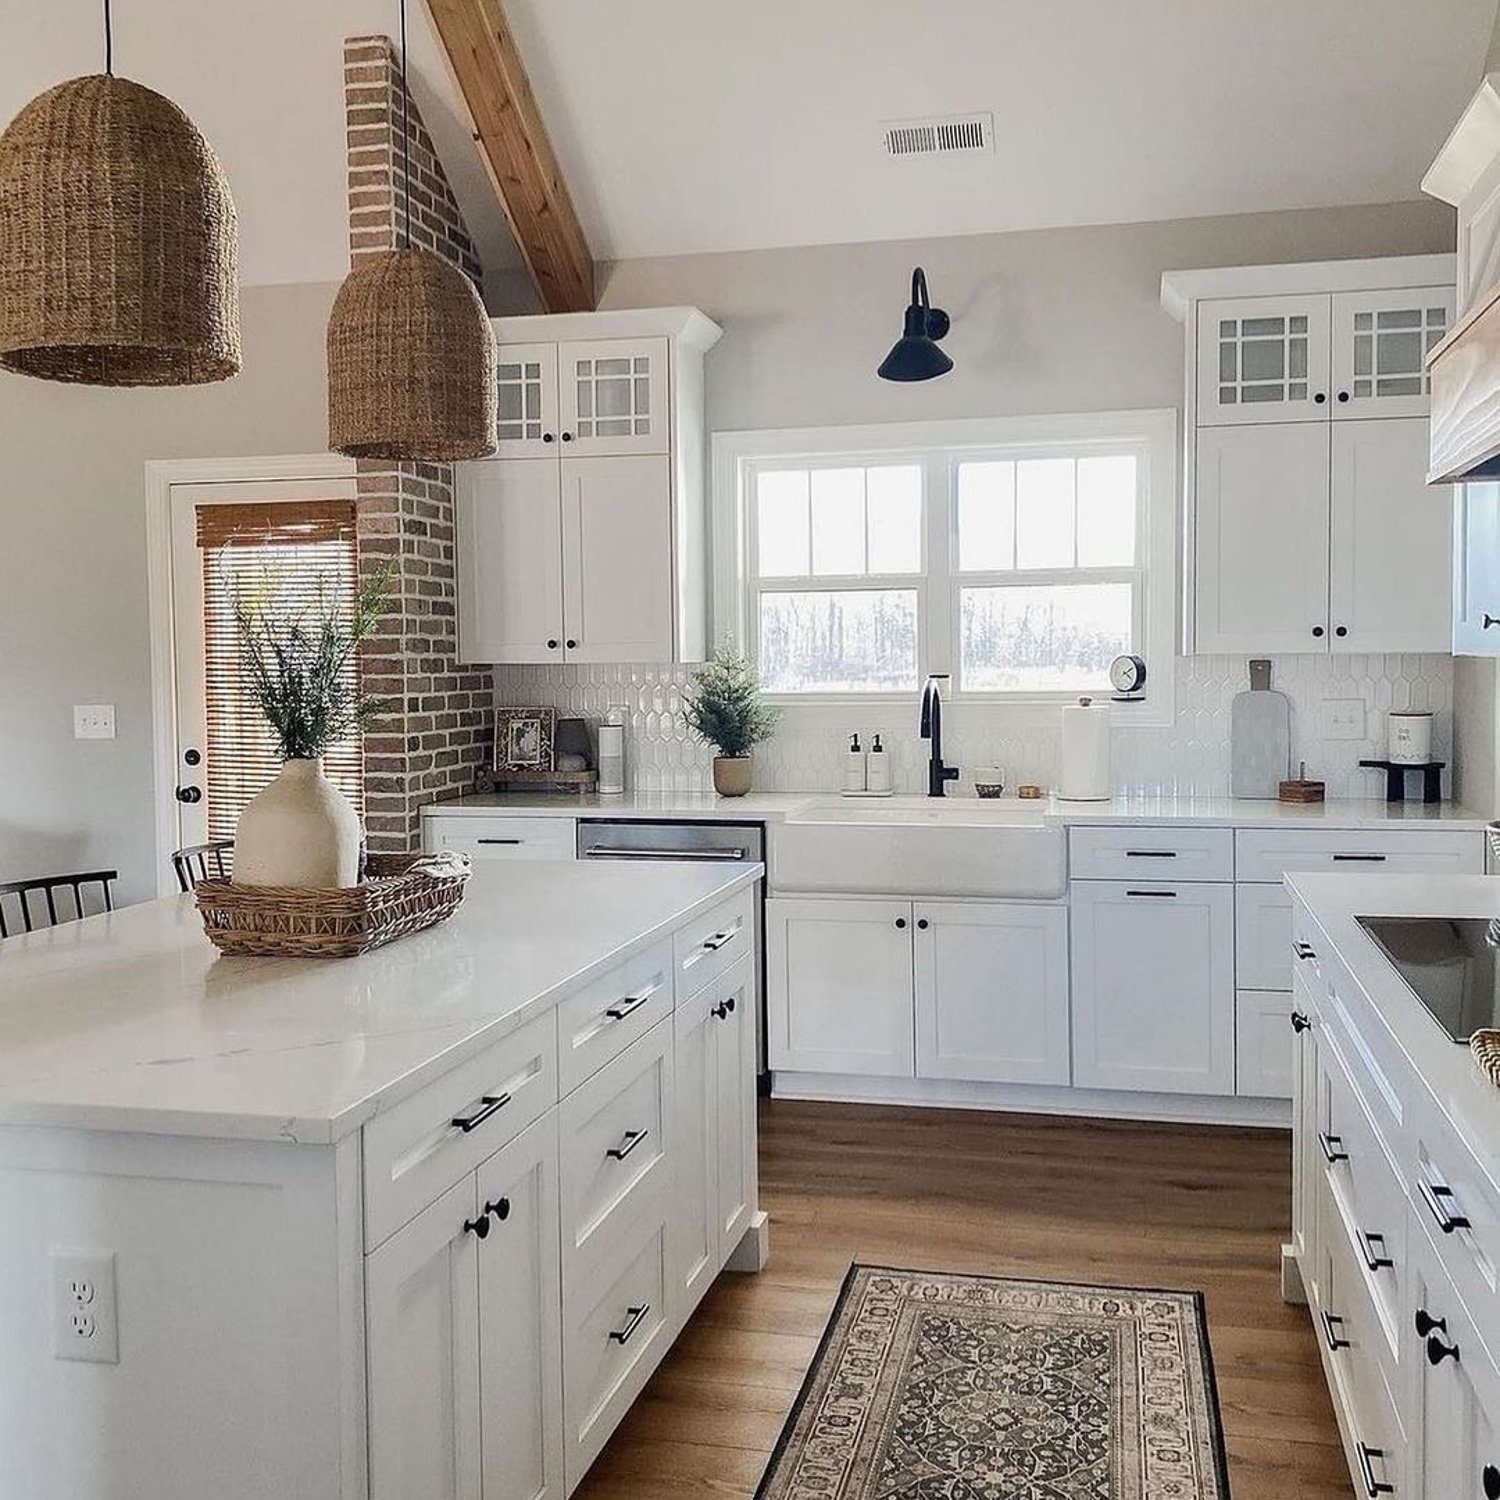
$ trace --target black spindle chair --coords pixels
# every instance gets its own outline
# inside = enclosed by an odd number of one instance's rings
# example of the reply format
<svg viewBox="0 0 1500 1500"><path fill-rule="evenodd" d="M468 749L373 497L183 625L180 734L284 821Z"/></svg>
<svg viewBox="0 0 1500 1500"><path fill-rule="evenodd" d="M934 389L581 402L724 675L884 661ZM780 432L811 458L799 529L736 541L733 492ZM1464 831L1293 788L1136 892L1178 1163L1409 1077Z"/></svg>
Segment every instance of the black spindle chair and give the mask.
<svg viewBox="0 0 1500 1500"><path fill-rule="evenodd" d="M171 856L173 868L181 891L185 893L192 891L197 880L228 879L232 869L234 840L223 840L186 847L177 851Z"/></svg>
<svg viewBox="0 0 1500 1500"><path fill-rule="evenodd" d="M103 870L22 880L0 883L0 939L13 935L14 919L8 915L8 908L19 913L20 931L31 932L42 926L51 926L88 915L84 894L85 887L99 886L102 892L102 910L113 911L112 883L119 878L116 870ZM68 900L59 898L62 892L71 892L72 911L68 910Z"/></svg>

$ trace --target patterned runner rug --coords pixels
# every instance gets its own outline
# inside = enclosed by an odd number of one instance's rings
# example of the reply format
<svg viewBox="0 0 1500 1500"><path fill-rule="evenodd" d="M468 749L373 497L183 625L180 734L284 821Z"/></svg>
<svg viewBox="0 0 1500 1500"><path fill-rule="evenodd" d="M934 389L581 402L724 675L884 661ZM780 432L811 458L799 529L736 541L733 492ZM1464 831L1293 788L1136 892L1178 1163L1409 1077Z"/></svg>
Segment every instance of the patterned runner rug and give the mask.
<svg viewBox="0 0 1500 1500"><path fill-rule="evenodd" d="M877 1268L852 1265L819 1350L757 1492L758 1500L1228 1500L1227 1468L1201 1294L1089 1286Z"/></svg>

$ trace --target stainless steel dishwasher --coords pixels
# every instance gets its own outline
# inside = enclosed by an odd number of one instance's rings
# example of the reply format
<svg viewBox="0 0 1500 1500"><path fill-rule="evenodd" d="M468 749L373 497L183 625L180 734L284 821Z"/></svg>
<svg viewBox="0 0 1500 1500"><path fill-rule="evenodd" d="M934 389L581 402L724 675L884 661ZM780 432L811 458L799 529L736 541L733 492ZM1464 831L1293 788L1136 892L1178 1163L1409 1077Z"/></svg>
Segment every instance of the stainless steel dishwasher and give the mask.
<svg viewBox="0 0 1500 1500"><path fill-rule="evenodd" d="M577 854L580 859L620 861L647 860L730 863L750 861L765 862L765 831L762 823L580 818L577 824ZM764 925L764 881L758 888L755 908L757 1065L763 1093L769 1089L766 1049Z"/></svg>

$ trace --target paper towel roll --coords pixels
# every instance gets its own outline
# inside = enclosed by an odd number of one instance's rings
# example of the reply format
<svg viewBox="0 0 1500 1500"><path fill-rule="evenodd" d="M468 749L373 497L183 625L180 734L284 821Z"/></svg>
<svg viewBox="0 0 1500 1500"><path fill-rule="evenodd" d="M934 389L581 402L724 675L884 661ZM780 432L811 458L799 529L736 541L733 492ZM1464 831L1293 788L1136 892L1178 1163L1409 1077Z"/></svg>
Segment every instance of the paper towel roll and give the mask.
<svg viewBox="0 0 1500 1500"><path fill-rule="evenodd" d="M1080 801L1109 800L1113 794L1111 765L1110 712L1107 705L1082 697L1077 704L1065 706L1062 711L1061 763L1057 794L1061 800Z"/></svg>

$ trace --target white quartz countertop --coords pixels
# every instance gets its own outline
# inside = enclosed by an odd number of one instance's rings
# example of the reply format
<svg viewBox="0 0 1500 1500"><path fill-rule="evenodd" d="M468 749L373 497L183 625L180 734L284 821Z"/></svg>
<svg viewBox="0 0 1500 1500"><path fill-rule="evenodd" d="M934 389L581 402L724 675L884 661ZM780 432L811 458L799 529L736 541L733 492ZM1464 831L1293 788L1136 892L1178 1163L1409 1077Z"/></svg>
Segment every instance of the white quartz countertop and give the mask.
<svg viewBox="0 0 1500 1500"><path fill-rule="evenodd" d="M1321 942L1338 954L1353 979L1488 1178L1493 1189L1500 1194L1500 1090L1478 1070L1466 1045L1455 1043L1422 1006L1398 972L1356 920L1361 916L1500 917L1500 877L1473 875L1434 876L1307 874L1286 876L1286 885L1322 935Z"/></svg>
<svg viewBox="0 0 1500 1500"><path fill-rule="evenodd" d="M1481 830L1489 820L1484 814L1449 802L1426 805L1420 802L1388 803L1382 800L1348 799L1305 805L1246 799L1169 795L1122 795L1106 802L1066 802L1056 799L1019 806L1036 807L1042 820L1068 826L1108 826L1112 824L1168 824L1247 827L1384 828L1399 825ZM616 796L566 796L511 793L476 795L424 807L424 816L538 815L639 820L746 821L774 823L799 814L811 804L826 802L837 793L752 793L742 798L726 799L711 793L633 793ZM850 799L850 805L880 808L880 799ZM1018 799L1006 797L1004 804L1018 805Z"/></svg>
<svg viewBox="0 0 1500 1500"><path fill-rule="evenodd" d="M761 876L760 864L596 866L571 862L486 863L475 869L464 903L448 923L355 959L323 960L223 957L210 945L189 897L152 902L0 942L0 1126L26 1124L327 1144L536 1016L570 992Z"/></svg>

